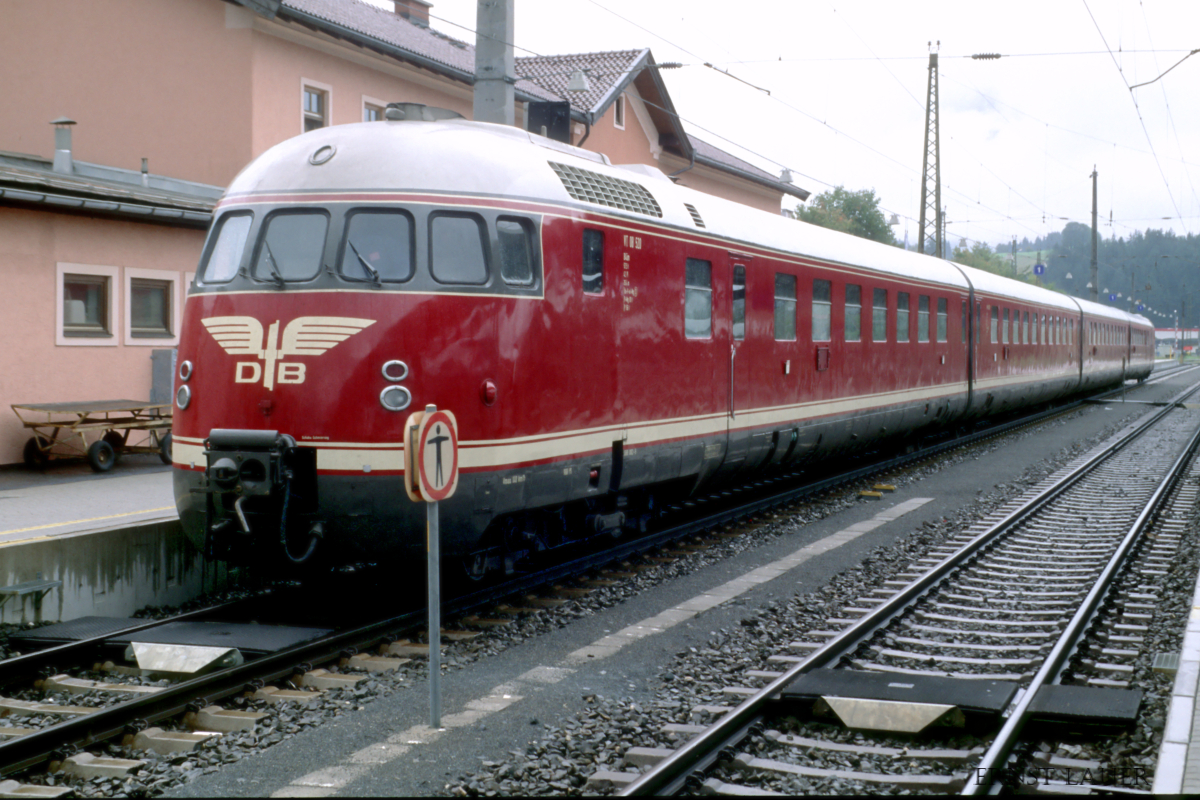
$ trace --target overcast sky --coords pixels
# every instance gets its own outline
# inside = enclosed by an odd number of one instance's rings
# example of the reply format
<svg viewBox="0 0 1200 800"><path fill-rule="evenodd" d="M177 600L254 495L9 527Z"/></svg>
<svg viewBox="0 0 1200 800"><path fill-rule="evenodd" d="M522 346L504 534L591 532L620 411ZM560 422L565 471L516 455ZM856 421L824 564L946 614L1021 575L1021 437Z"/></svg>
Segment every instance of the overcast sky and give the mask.
<svg viewBox="0 0 1200 800"><path fill-rule="evenodd" d="M662 2L639 0L516 0L516 55L541 55L650 47L657 62L681 61L686 67L662 73L671 97L688 131L775 173L789 167L797 184L816 193L834 186L875 190L886 212L899 214L898 238L918 239L929 42L940 40L939 69L942 193L951 245L964 238L995 243L1058 231L1070 220L1090 224L1092 168L1099 170L1100 231L1105 238L1152 228L1200 232L1200 53L1152 84L1131 90L1127 87L1155 79L1200 45L1200 3L1195 0L946 0L769 0ZM474 41L476 0L435 0L432 26L452 36ZM971 60L977 53L1001 53L1000 60ZM738 77L737 81L703 65L707 62Z"/></svg>

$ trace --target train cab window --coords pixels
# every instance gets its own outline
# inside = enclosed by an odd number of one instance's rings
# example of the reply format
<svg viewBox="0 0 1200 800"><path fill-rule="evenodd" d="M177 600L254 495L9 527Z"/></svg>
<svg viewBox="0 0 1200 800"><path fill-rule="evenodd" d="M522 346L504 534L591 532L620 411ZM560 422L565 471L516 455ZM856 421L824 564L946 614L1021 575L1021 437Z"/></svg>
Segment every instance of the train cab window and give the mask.
<svg viewBox="0 0 1200 800"><path fill-rule="evenodd" d="M831 281L818 279L813 281L812 314L812 341L817 342L831 341Z"/></svg>
<svg viewBox="0 0 1200 800"><path fill-rule="evenodd" d="M483 219L473 214L438 213L430 217L430 259L432 276L438 282L448 284L479 285L486 283L488 278L487 249L488 239Z"/></svg>
<svg viewBox="0 0 1200 800"><path fill-rule="evenodd" d="M692 258L687 258L685 266L685 338L700 339L710 338L712 331L712 297L711 262Z"/></svg>
<svg viewBox="0 0 1200 800"><path fill-rule="evenodd" d="M411 279L414 273L413 244L413 220L405 211L352 211L347 220L339 267L340 274L350 281L401 282Z"/></svg>
<svg viewBox="0 0 1200 800"><path fill-rule="evenodd" d="M993 306L991 308L991 326L990 330L991 334L990 340L992 344L996 344L999 340L998 336L999 332L999 311L997 307Z"/></svg>
<svg viewBox="0 0 1200 800"><path fill-rule="evenodd" d="M279 212L268 218L259 237L258 250L252 272L254 278L261 281L285 282L310 280L318 274L324 253L328 215L324 212L318 211Z"/></svg>
<svg viewBox="0 0 1200 800"><path fill-rule="evenodd" d="M796 285L796 276L777 273L775 277L774 312L774 338L778 341L796 341L796 314L797 308Z"/></svg>
<svg viewBox="0 0 1200 800"><path fill-rule="evenodd" d="M929 342L929 326L930 320L929 297L922 295L918 299L918 311L917 336L918 342Z"/></svg>
<svg viewBox="0 0 1200 800"><path fill-rule="evenodd" d="M845 308L844 341L851 342L857 342L861 340L862 315L861 286L847 284L845 288Z"/></svg>
<svg viewBox="0 0 1200 800"><path fill-rule="evenodd" d="M888 303L887 290L883 289L874 289L872 304L872 340L876 342L887 342L887 307Z"/></svg>
<svg viewBox="0 0 1200 800"><path fill-rule="evenodd" d="M746 284L746 270L744 266L739 265L734 267L733 274L732 317L732 330L733 338L740 341L745 339Z"/></svg>
<svg viewBox="0 0 1200 800"><path fill-rule="evenodd" d="M897 295L897 342L910 342L910 312L909 303L910 295L906 292L899 292Z"/></svg>
<svg viewBox="0 0 1200 800"><path fill-rule="evenodd" d="M948 325L948 301L944 298L938 298L937 303L936 332L936 342L946 342L948 339L947 331Z"/></svg>
<svg viewBox="0 0 1200 800"><path fill-rule="evenodd" d="M960 324L961 328L960 333L961 341L962 345L967 343L967 326L968 304L966 300L962 300L961 305L961 315Z"/></svg>
<svg viewBox="0 0 1200 800"><path fill-rule="evenodd" d="M510 285L529 286L533 284L535 279L535 264L533 225L528 219L509 217L499 217L496 222L501 278Z"/></svg>
<svg viewBox="0 0 1200 800"><path fill-rule="evenodd" d="M584 293L598 294L603 292L603 271L604 235L602 231L591 229L584 229L582 241L582 286Z"/></svg>
<svg viewBox="0 0 1200 800"><path fill-rule="evenodd" d="M200 271L203 281L207 283L218 283L230 281L237 273L245 248L253 215L247 212L228 214L222 217L218 223L214 236L210 237L209 251Z"/></svg>

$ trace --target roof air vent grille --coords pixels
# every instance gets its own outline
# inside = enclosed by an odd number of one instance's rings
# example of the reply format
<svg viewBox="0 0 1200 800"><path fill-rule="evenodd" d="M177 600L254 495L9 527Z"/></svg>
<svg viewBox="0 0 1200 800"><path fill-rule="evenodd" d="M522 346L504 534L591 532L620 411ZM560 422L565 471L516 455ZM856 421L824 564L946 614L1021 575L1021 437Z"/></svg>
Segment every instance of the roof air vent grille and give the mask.
<svg viewBox="0 0 1200 800"><path fill-rule="evenodd" d="M639 184L582 169L577 167L552 162L548 162L560 179L571 197L578 200L661 218L662 210L650 192Z"/></svg>
<svg viewBox="0 0 1200 800"><path fill-rule="evenodd" d="M701 216L696 207L688 203L684 203L685 207L690 214L696 226L700 228L707 228Z"/></svg>

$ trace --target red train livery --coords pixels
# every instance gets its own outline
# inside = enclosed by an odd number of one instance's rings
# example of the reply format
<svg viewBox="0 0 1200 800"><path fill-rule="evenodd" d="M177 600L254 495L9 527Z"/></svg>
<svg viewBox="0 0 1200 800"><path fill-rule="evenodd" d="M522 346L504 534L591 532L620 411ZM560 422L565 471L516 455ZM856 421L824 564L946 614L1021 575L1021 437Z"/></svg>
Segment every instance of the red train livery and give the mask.
<svg viewBox="0 0 1200 800"><path fill-rule="evenodd" d="M424 548L424 511L403 492L403 424L410 411L432 403L457 415L461 440L459 489L442 507L443 552L475 576L583 536L614 535L644 527L657 505L714 485L821 459L916 432L1148 375L1152 364L1153 330L1146 319L955 264L777 217L678 186L651 167L611 165L607 158L510 127L444 120L375 122L321 129L284 142L257 158L235 179L220 204L187 302L179 355L173 445L177 505L187 533L209 558L260 565L273 571L395 559Z"/></svg>

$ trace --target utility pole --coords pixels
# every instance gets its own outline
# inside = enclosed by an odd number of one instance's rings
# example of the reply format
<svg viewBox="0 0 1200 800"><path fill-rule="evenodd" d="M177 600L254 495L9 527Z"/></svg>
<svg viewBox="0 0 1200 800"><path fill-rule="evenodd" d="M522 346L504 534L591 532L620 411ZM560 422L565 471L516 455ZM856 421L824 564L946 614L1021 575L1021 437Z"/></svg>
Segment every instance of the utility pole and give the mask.
<svg viewBox="0 0 1200 800"><path fill-rule="evenodd" d="M1091 298L1092 302L1098 302L1099 293L1098 270L1098 239L1097 216L1097 181L1098 173L1094 167L1092 175L1093 188L1091 227L1091 262L1090 266Z"/></svg>
<svg viewBox="0 0 1200 800"><path fill-rule="evenodd" d="M475 121L489 122L511 126L515 124L515 73L513 44L514 32L514 0L477 0L477 36L475 56L475 81L473 99L473 117Z"/></svg>
<svg viewBox="0 0 1200 800"><path fill-rule="evenodd" d="M940 195L940 156L938 110L938 53L930 41L925 137L924 142L922 199L919 219L920 235L917 252L934 255L939 258L944 258L944 240L942 210ZM940 47L939 39L936 47Z"/></svg>

